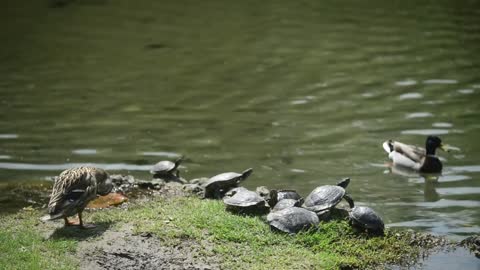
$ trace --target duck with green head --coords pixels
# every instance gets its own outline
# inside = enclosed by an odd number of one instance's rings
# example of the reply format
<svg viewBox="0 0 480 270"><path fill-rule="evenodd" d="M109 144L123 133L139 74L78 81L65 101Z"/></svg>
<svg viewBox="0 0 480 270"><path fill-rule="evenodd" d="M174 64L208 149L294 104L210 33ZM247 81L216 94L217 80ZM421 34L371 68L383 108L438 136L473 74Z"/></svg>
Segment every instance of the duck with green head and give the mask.
<svg viewBox="0 0 480 270"><path fill-rule="evenodd" d="M428 136L424 148L412 145L408 145L397 141L388 140L383 143L383 147L388 154L389 159L392 160L394 166L399 166L404 167L423 173L440 173L443 167L442 163L436 155L436 148L449 152L449 146L443 144L440 138L436 136Z"/></svg>

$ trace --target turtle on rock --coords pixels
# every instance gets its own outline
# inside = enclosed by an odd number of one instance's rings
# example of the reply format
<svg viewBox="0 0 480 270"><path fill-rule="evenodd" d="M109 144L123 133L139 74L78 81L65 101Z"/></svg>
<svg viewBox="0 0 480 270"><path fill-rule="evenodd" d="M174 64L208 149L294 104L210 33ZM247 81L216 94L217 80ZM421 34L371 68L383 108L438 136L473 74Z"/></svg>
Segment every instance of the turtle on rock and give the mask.
<svg viewBox="0 0 480 270"><path fill-rule="evenodd" d="M368 233L378 235L384 235L384 222L380 217L372 208L364 206L354 206L351 210L349 214L349 220L351 225L356 228L367 231Z"/></svg>
<svg viewBox="0 0 480 270"><path fill-rule="evenodd" d="M352 209L353 207L353 201L350 196L346 193L345 189L350 182L350 178L345 178L336 185L328 185L320 186L314 189L306 198L302 206L302 207L306 209L315 212L323 220L329 218L330 210L336 206L344 198L349 204Z"/></svg>
<svg viewBox="0 0 480 270"><path fill-rule="evenodd" d="M307 229L317 228L319 224L319 219L317 215L313 212L303 208L297 207L288 207L278 211L274 211L270 212L267 216L267 221L273 231L277 231L284 232L290 234L295 234L303 230L309 230Z"/></svg>
<svg viewBox="0 0 480 270"><path fill-rule="evenodd" d="M258 193L249 190L243 187L237 187L227 192L223 200L226 206L226 210L234 213L241 214L264 214L269 211L269 207L265 199L261 197Z"/></svg>
<svg viewBox="0 0 480 270"><path fill-rule="evenodd" d="M184 159L183 155L174 161L169 161L167 160L161 161L155 164L150 171L150 172L153 176L153 178L159 178L164 180L168 182L169 181L173 181L177 182L186 183L186 181L180 177L180 173L178 169L181 163Z"/></svg>
<svg viewBox="0 0 480 270"><path fill-rule="evenodd" d="M238 186L239 183L249 177L253 170L254 169L250 168L241 173L231 172L222 173L212 177L204 183L204 187L205 191L204 194L204 198L208 198L219 199L223 197L227 191Z"/></svg>

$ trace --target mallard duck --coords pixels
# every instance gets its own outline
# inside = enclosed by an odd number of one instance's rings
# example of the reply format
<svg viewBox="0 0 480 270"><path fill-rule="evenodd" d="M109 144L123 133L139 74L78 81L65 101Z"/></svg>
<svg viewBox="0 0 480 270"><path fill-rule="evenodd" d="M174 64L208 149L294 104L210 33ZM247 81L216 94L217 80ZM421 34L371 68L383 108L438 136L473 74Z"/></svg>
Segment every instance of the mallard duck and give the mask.
<svg viewBox="0 0 480 270"><path fill-rule="evenodd" d="M63 218L65 222L65 226L76 225L75 223L69 221L67 217L78 214L80 228L91 228L96 226L89 224L83 224L82 217L82 213L88 202L96 198L97 195L106 195L111 192L113 186L111 180L106 172L102 169L91 167L78 167L63 171L57 178L54 184L48 207L48 214L40 219L43 221L53 220Z"/></svg>
<svg viewBox="0 0 480 270"><path fill-rule="evenodd" d="M441 139L436 136L428 136L425 145L425 149L413 145L409 145L399 142L391 140L386 141L383 143L383 147L388 154L388 157L393 161L393 165L405 167L424 173L438 173L442 171L442 164L438 157L435 154L437 147L445 151L449 151L446 145L443 145Z"/></svg>

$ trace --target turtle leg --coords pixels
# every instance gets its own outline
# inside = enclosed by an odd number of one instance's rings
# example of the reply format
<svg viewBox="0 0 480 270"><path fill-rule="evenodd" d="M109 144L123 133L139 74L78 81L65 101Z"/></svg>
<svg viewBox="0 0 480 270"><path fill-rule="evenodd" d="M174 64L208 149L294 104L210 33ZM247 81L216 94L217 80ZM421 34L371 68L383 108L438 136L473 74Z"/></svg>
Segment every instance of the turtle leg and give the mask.
<svg viewBox="0 0 480 270"><path fill-rule="evenodd" d="M91 224L83 224L82 216L82 212L81 210L78 214L79 218L79 224L80 228L85 229L91 229L96 227L95 225Z"/></svg>
<svg viewBox="0 0 480 270"><path fill-rule="evenodd" d="M354 208L354 202L352 198L349 194L345 194L344 197L344 198L348 203L351 209Z"/></svg>

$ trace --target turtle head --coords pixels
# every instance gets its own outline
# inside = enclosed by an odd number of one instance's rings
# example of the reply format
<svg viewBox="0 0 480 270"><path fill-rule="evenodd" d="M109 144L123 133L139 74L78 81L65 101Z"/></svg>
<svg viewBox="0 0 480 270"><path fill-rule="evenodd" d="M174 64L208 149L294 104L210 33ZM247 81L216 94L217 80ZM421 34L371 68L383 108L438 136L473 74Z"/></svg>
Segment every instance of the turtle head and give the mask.
<svg viewBox="0 0 480 270"><path fill-rule="evenodd" d="M345 189L349 184L350 182L350 178L345 178L343 179L337 183L337 186L339 186Z"/></svg>
<svg viewBox="0 0 480 270"><path fill-rule="evenodd" d="M251 168L246 169L245 171L243 171L241 176L242 180L244 180L250 176L253 171L253 169Z"/></svg>
<svg viewBox="0 0 480 270"><path fill-rule="evenodd" d="M175 162L175 167L178 167L180 164L185 158L185 156L181 155L181 156L176 159L175 158L174 164Z"/></svg>
<svg viewBox="0 0 480 270"><path fill-rule="evenodd" d="M267 200L266 200L269 206L272 208L278 203L278 194L277 190L273 189L269 191L269 194Z"/></svg>

